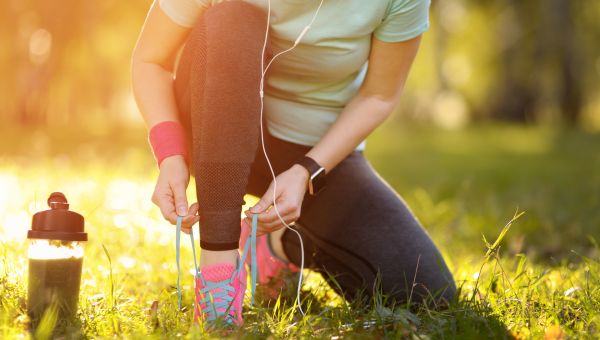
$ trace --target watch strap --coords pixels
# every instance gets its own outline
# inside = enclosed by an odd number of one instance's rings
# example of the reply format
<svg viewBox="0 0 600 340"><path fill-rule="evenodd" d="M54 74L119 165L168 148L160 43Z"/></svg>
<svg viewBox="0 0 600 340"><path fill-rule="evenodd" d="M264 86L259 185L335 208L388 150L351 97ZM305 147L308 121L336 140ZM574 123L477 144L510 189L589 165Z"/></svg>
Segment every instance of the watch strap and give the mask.
<svg viewBox="0 0 600 340"><path fill-rule="evenodd" d="M319 192L324 188L324 181L326 173L325 169L320 165L313 159L307 156L306 155L296 163L304 167L309 173L309 177L307 185L308 193L311 195L315 195Z"/></svg>
<svg viewBox="0 0 600 340"><path fill-rule="evenodd" d="M315 160L307 156L305 156L297 162L299 164L305 168L306 168L309 173L309 177L312 177L318 170L322 168Z"/></svg>

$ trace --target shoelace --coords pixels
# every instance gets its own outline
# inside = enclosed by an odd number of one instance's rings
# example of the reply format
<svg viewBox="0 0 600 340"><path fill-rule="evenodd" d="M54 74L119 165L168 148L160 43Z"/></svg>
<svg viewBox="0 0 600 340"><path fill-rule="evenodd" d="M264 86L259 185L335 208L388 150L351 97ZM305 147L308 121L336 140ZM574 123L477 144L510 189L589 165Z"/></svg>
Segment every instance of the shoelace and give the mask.
<svg viewBox="0 0 600 340"><path fill-rule="evenodd" d="M230 279L218 282L206 282L200 272L198 268L196 257L193 229L190 230L190 239L194 259L195 273L195 278L201 278L205 287L201 291L205 297L202 301L206 307L210 307L211 310L203 311L209 315L208 320L214 320L217 316L217 309L229 309L233 308L233 298L228 293L236 290L231 285L236 276L241 274L249 249L251 258L251 306L253 306L256 287L257 271L256 248L256 243L258 219L258 214L253 214L251 230L248 240L246 240L242 256L237 268ZM176 258L178 274L177 279L178 305L179 310L181 310L181 294L180 279L181 275L180 258L181 228L183 217L178 216L176 223ZM212 293L216 289L222 289L218 292ZM221 298L221 301L216 302L214 301ZM240 278L245 280L247 278Z"/></svg>
<svg viewBox="0 0 600 340"><path fill-rule="evenodd" d="M235 293L235 288L231 285L237 272L234 272L232 277L230 279L218 282L205 281L203 277L201 276L204 288L195 294L201 294L196 296L196 300L199 305L204 305L203 312L207 315L206 320L211 321L216 320L219 314L218 312L225 310L225 312L230 311L235 312L235 308L233 304L234 298L230 293ZM231 321L231 318L226 318L226 321ZM200 300L200 296L204 296L205 297Z"/></svg>

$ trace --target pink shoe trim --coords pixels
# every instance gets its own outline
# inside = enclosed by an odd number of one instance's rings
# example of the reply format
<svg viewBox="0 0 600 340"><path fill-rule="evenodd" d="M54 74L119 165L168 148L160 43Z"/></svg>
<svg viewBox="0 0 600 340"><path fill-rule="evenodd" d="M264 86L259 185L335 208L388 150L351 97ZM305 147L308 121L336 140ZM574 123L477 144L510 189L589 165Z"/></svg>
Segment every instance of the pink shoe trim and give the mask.
<svg viewBox="0 0 600 340"><path fill-rule="evenodd" d="M206 281L216 282L225 280L231 278L235 269L235 265L228 263L221 264L217 264L205 266L202 270L203 275Z"/></svg>
<svg viewBox="0 0 600 340"><path fill-rule="evenodd" d="M276 277L282 270L287 269L293 272L298 272L299 268L292 263L275 255L270 245L269 234L257 237L257 256L256 263L257 261L258 283L261 284L267 284L272 277ZM241 221L240 249L244 249L245 243L248 239L251 230L251 226L244 220ZM250 267L250 259L246 258L246 262Z"/></svg>

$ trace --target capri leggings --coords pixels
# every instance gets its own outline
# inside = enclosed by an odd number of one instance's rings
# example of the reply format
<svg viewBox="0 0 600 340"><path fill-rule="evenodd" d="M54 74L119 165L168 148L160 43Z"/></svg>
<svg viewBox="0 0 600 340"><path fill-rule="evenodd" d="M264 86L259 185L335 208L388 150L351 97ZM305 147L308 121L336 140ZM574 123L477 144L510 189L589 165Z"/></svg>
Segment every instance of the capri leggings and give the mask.
<svg viewBox="0 0 600 340"><path fill-rule="evenodd" d="M260 143L259 88L262 46L265 32L266 13L242 1L231 1L212 6L199 19L189 36L179 61L174 88L181 119L187 131L193 159L192 166L196 181L196 192L200 209L201 248L211 250L237 249L240 235L240 218L244 194L262 197L272 180ZM454 281L438 249L399 196L372 168L361 151L354 151L328 173L326 189L314 197L307 194L303 202L301 216L295 225L302 235L305 246L305 259L309 268L322 273L327 280L337 280L331 286L349 299L361 293L371 294L375 285L399 302L418 301L432 296L439 300L449 301L456 292ZM285 171L310 150L310 146L300 145L279 139L265 133L266 147L276 174ZM299 265L301 256L297 235L287 229L282 238L285 253L292 262Z"/></svg>

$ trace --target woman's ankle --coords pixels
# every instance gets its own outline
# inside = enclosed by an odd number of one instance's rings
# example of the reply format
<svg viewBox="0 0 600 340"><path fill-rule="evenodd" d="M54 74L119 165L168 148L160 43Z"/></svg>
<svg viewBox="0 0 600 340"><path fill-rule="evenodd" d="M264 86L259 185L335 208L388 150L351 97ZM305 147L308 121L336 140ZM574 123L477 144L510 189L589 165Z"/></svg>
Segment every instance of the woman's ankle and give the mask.
<svg viewBox="0 0 600 340"><path fill-rule="evenodd" d="M273 254L277 257L287 262L291 262L290 261L285 253L283 246L282 237L285 231L285 227L268 234L269 247Z"/></svg>
<svg viewBox="0 0 600 340"><path fill-rule="evenodd" d="M235 265L237 264L237 260L239 256L239 253L237 249L222 251L214 251L203 249L201 251L200 261L199 265L201 269L208 265L221 264L227 263Z"/></svg>

